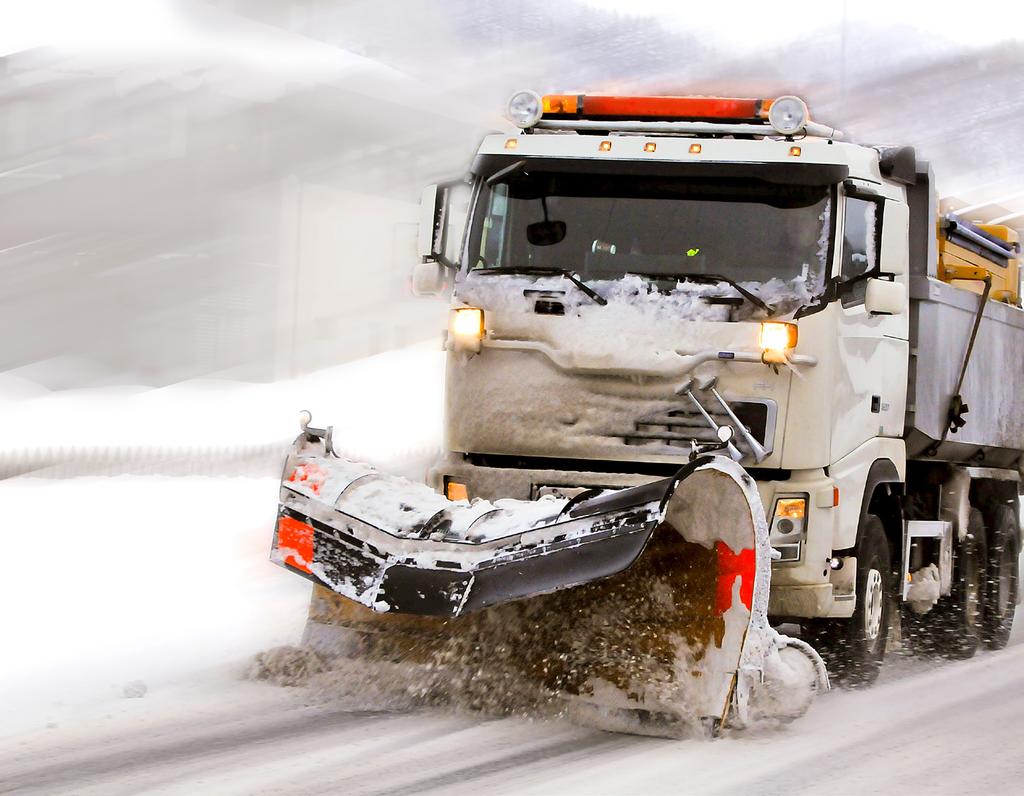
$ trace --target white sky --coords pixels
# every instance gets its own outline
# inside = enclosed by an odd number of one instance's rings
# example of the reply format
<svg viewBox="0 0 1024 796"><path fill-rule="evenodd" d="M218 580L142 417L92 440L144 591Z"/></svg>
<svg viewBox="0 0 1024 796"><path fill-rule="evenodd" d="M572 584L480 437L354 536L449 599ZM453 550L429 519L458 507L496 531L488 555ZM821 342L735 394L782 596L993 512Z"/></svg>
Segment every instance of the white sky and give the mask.
<svg viewBox="0 0 1024 796"><path fill-rule="evenodd" d="M689 0L570 0L632 16L651 16L664 24L700 33L716 43L754 50L770 42L783 42L817 29L838 26L845 15L849 22L872 22L879 25L911 27L931 35L948 38L953 47L978 46L1002 40L1024 38L1024 3L996 0L985 3L982 13L966 13L964 3L945 0L836 0L783 4L757 0L731 0L727 15L718 14L714 3ZM196 30L179 16L170 0L9 0L0 14L0 56L44 45L106 53L193 54L198 50L259 61L258 53L222 51L225 44L232 50L245 49L234 37ZM202 9L203 3L186 2L194 10Z"/></svg>
<svg viewBox="0 0 1024 796"><path fill-rule="evenodd" d="M192 58L239 63L254 69L275 70L289 69L320 70L336 68L345 53L307 38L298 42L279 29L251 22L193 0L21 0L15 4L9 1L0 17L0 57L41 46L54 47L64 52L112 56L138 56L149 59L172 58ZM184 10L191 11L192 18L185 17ZM195 22L196 17L204 19L200 25Z"/></svg>
<svg viewBox="0 0 1024 796"><path fill-rule="evenodd" d="M884 26L908 26L930 34L947 38L953 46L981 46L1002 40L1024 38L1024 3L1005 0L992 0L976 7L977 13L969 13L971 5L947 0L830 0L823 2L778 3L761 0L733 0L725 5L728 14L716 13L723 5L695 0L580 0L583 4L634 16L654 16L667 24L702 33L718 43L754 49L768 42L784 41L820 28L839 25L845 13L848 22L871 22Z"/></svg>
<svg viewBox="0 0 1024 796"><path fill-rule="evenodd" d="M168 35L175 36L177 25L168 3L161 0L93 0L89 2L77 2L73 0L22 0L5 3L0 29L0 56L46 45L89 45L100 48L117 45L123 46L130 41L142 51L161 38L161 28Z"/></svg>

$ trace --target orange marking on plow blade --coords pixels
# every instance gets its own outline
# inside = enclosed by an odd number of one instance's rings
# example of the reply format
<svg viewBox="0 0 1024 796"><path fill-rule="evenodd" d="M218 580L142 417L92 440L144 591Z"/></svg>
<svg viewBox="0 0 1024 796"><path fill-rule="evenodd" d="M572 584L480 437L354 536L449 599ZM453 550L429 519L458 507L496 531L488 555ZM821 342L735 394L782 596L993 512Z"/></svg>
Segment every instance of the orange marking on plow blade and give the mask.
<svg viewBox="0 0 1024 796"><path fill-rule="evenodd" d="M313 561L313 546L314 530L310 525L292 518L281 516L278 521L277 548L283 552L285 563L300 570L312 574L308 565Z"/></svg>
<svg viewBox="0 0 1024 796"><path fill-rule="evenodd" d="M740 578L739 597L748 610L752 610L752 600L756 567L754 548L746 548L735 554L724 541L718 541L716 545L718 576L716 598L716 607L719 614L725 613L732 605L733 585L736 578Z"/></svg>
<svg viewBox="0 0 1024 796"><path fill-rule="evenodd" d="M319 495L321 486L326 479L327 474L325 470L315 463L311 463L301 464L296 466L286 480L293 483L300 482L308 482L311 490L314 494Z"/></svg>

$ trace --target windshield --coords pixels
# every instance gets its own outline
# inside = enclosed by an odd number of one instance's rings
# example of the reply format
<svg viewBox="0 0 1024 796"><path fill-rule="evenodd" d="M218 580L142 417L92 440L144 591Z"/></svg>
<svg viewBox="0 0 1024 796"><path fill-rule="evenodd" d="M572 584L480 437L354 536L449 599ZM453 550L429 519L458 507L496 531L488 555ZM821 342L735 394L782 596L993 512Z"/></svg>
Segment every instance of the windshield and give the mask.
<svg viewBox="0 0 1024 796"><path fill-rule="evenodd" d="M755 287L771 282L775 294L788 291L805 301L822 290L828 245L830 187L786 185L751 179L691 178L567 173L531 173L524 167L492 185L482 184L468 240L469 269L526 269L531 268L570 269L586 281L619 279L628 273L670 277L681 274L718 275Z"/></svg>

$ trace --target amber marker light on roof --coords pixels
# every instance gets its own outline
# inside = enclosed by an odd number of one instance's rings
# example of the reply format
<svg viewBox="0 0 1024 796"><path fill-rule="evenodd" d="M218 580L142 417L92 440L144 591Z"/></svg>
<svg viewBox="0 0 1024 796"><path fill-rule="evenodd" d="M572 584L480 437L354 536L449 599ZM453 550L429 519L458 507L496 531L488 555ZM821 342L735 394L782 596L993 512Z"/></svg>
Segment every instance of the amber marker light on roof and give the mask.
<svg viewBox="0 0 1024 796"><path fill-rule="evenodd" d="M652 142L645 143L643 148L645 152L655 152L657 147L656 143Z"/></svg>
<svg viewBox="0 0 1024 796"><path fill-rule="evenodd" d="M578 112L579 100L579 95L545 95L542 99L542 109L544 114L575 114Z"/></svg>
<svg viewBox="0 0 1024 796"><path fill-rule="evenodd" d="M612 148L612 142L609 140L602 140L599 145L599 151L610 151Z"/></svg>
<svg viewBox="0 0 1024 796"><path fill-rule="evenodd" d="M801 146L792 146L789 150L789 156L799 157L802 152Z"/></svg>
<svg viewBox="0 0 1024 796"><path fill-rule="evenodd" d="M689 152L692 154L697 154L701 153L702 149L702 145L698 143L692 143L689 148Z"/></svg>
<svg viewBox="0 0 1024 796"><path fill-rule="evenodd" d="M518 144L518 140L514 138L510 138L506 140L505 145L504 145L506 149L513 149L517 148Z"/></svg>

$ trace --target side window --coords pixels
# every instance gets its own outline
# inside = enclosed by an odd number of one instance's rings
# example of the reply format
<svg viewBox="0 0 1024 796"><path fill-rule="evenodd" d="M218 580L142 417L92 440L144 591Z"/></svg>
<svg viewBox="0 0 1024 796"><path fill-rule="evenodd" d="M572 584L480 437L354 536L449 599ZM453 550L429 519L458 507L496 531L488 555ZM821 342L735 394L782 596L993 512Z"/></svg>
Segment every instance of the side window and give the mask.
<svg viewBox="0 0 1024 796"><path fill-rule="evenodd" d="M881 204L848 195L845 200L841 276L845 280L861 275L875 268L878 261L878 246L881 223ZM865 296L867 281L862 280L853 284L842 295L842 305L846 307L862 304Z"/></svg>
<svg viewBox="0 0 1024 796"><path fill-rule="evenodd" d="M502 257L506 217L509 205L507 196L508 186L504 184L497 184L490 193L487 214L483 220L479 253L469 265L470 268L481 267L494 267L502 265Z"/></svg>

